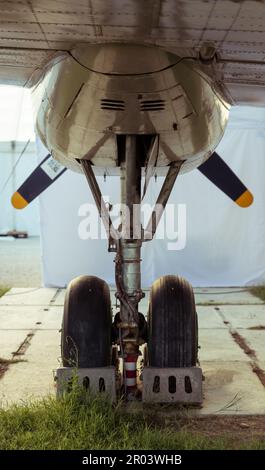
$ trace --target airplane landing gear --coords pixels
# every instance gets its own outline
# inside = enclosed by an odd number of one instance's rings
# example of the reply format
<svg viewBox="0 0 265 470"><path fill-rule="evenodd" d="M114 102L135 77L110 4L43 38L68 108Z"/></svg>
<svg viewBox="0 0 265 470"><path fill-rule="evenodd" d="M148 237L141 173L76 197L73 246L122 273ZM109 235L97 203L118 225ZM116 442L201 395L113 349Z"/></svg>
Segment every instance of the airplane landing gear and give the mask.
<svg viewBox="0 0 265 470"><path fill-rule="evenodd" d="M64 368L58 369L57 375L61 384L63 377L68 378L73 367L72 360L76 359L77 374L84 382L84 376L88 379L85 383L92 383L96 376L95 392L99 387L98 379L104 380L104 386L114 401L116 396L113 387L118 362L123 379L121 386L127 400L137 399L139 395L137 369L138 358L141 354L141 347L147 343L148 357L144 366L142 388L144 401L150 401L186 403L202 403L201 382L201 369L196 367L198 342L197 319L192 288L184 279L174 276L166 276L159 279L152 286L149 306L148 325L143 314L139 312L139 304L144 295L141 289L141 247L146 238L141 222L140 206L141 202L141 167L147 165L145 191L150 178L149 161L152 168L153 152L157 145L158 135L147 141L143 141L144 136L128 135L120 137L117 147L121 176L121 223L118 230L114 229L89 160L80 160L83 169L109 237L109 251L116 251L115 266L116 296L119 306L112 328L112 346L111 342L111 314L109 290L105 282L92 276L84 276L70 283L66 296L62 337L62 355ZM148 237L152 240L180 168L181 162L171 164L158 198L159 208L156 207L147 226ZM119 348L119 360L115 360L116 368L111 365L111 347Z"/></svg>

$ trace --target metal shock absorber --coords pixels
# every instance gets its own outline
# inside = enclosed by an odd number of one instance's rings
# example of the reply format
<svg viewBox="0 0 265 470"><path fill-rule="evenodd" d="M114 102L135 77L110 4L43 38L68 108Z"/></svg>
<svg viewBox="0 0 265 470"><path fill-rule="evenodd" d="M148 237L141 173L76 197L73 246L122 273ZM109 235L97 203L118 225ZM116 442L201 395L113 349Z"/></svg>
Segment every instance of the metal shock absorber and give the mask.
<svg viewBox="0 0 265 470"><path fill-rule="evenodd" d="M121 237L117 245L116 266L116 281L117 291L116 295L120 302L120 309L118 326L120 330L120 345L123 358L124 376L124 382L127 398L133 398L136 392L136 365L139 353L139 319L138 304L144 295L141 289L141 268L140 270L141 256L142 234L140 211L141 197L141 166L140 161L137 155L137 135L126 135L124 160L121 163Z"/></svg>

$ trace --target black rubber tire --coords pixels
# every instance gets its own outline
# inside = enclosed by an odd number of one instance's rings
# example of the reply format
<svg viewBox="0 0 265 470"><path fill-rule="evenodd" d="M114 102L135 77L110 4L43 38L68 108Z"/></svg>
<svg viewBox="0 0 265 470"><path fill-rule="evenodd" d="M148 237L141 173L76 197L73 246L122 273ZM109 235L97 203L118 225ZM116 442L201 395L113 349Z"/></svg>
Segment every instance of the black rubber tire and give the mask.
<svg viewBox="0 0 265 470"><path fill-rule="evenodd" d="M197 362L198 340L198 335L197 316L193 290L190 284L183 278L171 275L167 275L160 278L154 282L151 288L149 306L148 318L149 336L148 347L149 365L153 367L188 367L195 366Z"/></svg>
<svg viewBox="0 0 265 470"><path fill-rule="evenodd" d="M111 326L112 320L110 294L109 288L105 281L93 276L81 276L71 281L67 289L65 298L62 331L61 352L62 356L63 366L68 367L90 368L97 367L105 367L111 365Z"/></svg>

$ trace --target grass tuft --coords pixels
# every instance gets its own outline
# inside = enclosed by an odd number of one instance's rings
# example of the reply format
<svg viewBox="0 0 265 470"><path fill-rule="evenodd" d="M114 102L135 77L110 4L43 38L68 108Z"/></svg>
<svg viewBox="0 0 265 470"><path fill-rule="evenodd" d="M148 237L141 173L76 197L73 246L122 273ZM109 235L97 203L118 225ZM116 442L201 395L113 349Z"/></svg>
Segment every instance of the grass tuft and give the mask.
<svg viewBox="0 0 265 470"><path fill-rule="evenodd" d="M141 412L129 413L125 411L123 403L113 406L105 399L99 396L94 397L86 393L75 390L59 399L46 398L39 402L25 403L21 405L14 405L7 409L0 409L0 449L5 450L29 449L34 450L73 450L78 449L109 450L114 449L149 450L230 449L238 448L265 449L265 443L260 440L251 440L245 444L241 439L237 442L226 436L210 436L201 434L197 431L190 430L187 424L181 426L177 423L169 426L164 423L153 422L149 414Z"/></svg>
<svg viewBox="0 0 265 470"><path fill-rule="evenodd" d="M265 302L265 285L256 285L258 286L253 286L249 288L249 292L254 296L258 297L259 298L263 301Z"/></svg>
<svg viewBox="0 0 265 470"><path fill-rule="evenodd" d="M1 297L10 290L10 287L8 287L0 286L0 297Z"/></svg>

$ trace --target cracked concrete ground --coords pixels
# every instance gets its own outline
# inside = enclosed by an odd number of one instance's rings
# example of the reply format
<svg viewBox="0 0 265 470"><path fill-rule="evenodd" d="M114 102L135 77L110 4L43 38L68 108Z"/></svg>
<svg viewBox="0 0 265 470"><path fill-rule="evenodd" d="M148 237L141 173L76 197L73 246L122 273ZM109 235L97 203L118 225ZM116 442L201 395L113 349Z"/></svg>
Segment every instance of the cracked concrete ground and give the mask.
<svg viewBox="0 0 265 470"><path fill-rule="evenodd" d="M246 290L237 288L195 289L199 326L199 357L205 380L203 384L204 401L203 406L197 413L204 415L210 414L241 415L265 414L265 389L262 379L265 368L265 304ZM55 393L53 372L60 364L60 330L65 290L61 289L45 288L14 288L0 299L0 357L7 359L23 359L24 362L10 363L0 378L0 400L3 405L31 398L36 398ZM147 312L148 292L141 306L141 311ZM114 291L112 291L112 300L114 306Z"/></svg>

